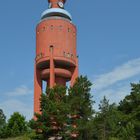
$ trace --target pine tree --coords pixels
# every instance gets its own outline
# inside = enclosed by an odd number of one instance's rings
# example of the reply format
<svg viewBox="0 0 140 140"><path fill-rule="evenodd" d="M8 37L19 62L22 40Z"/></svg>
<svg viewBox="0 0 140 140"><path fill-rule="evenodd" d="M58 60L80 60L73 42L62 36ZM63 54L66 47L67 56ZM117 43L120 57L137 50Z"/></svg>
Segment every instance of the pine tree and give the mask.
<svg viewBox="0 0 140 140"><path fill-rule="evenodd" d="M6 116L4 114L2 109L0 109L0 138L1 138L5 135L3 135L6 124Z"/></svg>
<svg viewBox="0 0 140 140"><path fill-rule="evenodd" d="M95 118L97 130L97 134L96 134L98 139L103 140L108 140L109 136L109 127L108 123L109 111L109 100L105 99L107 98L105 96L101 102L100 100L99 109L100 111L99 112Z"/></svg>
<svg viewBox="0 0 140 140"><path fill-rule="evenodd" d="M63 138L67 136L66 133L67 129L67 125L66 123L68 118L67 116L69 112L69 104L67 103L66 88L62 86L56 86L52 89L47 88L46 93L47 94L42 94L40 101L41 101L41 107L40 105L41 110L41 114L35 114L36 118L36 121L33 122L33 128L36 129L36 138L43 140L48 139L52 137L56 138L61 137Z"/></svg>
<svg viewBox="0 0 140 140"><path fill-rule="evenodd" d="M96 114L93 121L93 129L94 139L97 140L106 140L119 139L118 135L118 131L119 133L121 128L120 126L120 123L123 117L123 114L118 110L118 106L114 103L113 104L109 104L109 100L105 99L107 98L105 96L101 101L99 105L99 110Z"/></svg>
<svg viewBox="0 0 140 140"><path fill-rule="evenodd" d="M58 139L58 137L61 139L68 140L79 139L84 140L88 140L92 139L91 126L90 120L92 119L93 111L92 106L93 100L92 102L92 97L90 93L91 85L90 81L87 80L87 77L82 77L82 76L78 78L77 79L73 87L70 87L67 94L66 93L66 87L60 86L58 86L58 85L51 89L47 87L46 94L42 94L40 101L41 102L40 106L41 114L35 114L36 118L36 120L31 120L32 128L36 129L36 134L35 139L45 140L53 137L54 138Z"/></svg>
<svg viewBox="0 0 140 140"><path fill-rule="evenodd" d="M69 89L69 102L71 109L71 116L75 115L78 117L74 120L75 119L71 120L78 126L72 131L74 132L78 131L79 134L78 139L84 140L88 140L92 139L92 134L91 123L90 123L93 117L93 112L94 114L93 108L92 106L94 102L93 103L92 97L90 92L91 90L91 85L92 85L90 81L85 77L80 76L76 81L74 85L74 86Z"/></svg>
<svg viewBox="0 0 140 140"><path fill-rule="evenodd" d="M135 135L134 129L134 125L130 122L129 121L125 127L123 126L122 126L118 135L118 136L120 139L121 140L128 140L126 139L131 140L136 140Z"/></svg>
<svg viewBox="0 0 140 140"><path fill-rule="evenodd" d="M2 109L0 109L0 130L6 123L6 116L4 114Z"/></svg>
<svg viewBox="0 0 140 140"><path fill-rule="evenodd" d="M139 140L140 138L140 83L136 84L132 83L134 84L131 84L131 91L130 95L128 95L124 98L125 99L121 101L119 106L119 110L123 112L125 116L125 120L124 118L125 121L123 122L125 125L126 126L128 125L129 127L128 123L130 123L134 125L134 132L136 136L136 139Z"/></svg>

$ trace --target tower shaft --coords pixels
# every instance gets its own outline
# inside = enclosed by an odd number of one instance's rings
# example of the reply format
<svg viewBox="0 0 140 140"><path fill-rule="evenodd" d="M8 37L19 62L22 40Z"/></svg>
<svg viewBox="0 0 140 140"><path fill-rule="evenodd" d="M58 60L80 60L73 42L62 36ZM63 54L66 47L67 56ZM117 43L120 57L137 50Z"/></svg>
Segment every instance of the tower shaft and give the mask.
<svg viewBox="0 0 140 140"><path fill-rule="evenodd" d="M75 25L72 23L72 19L70 14L65 10L63 9L63 5L65 2L65 0L49 0L50 4L49 9L43 12L42 17L41 15L41 20L37 26L36 29L36 54L34 72L34 112L39 113L40 113L40 95L41 97L43 87L42 86L42 82L45 81L47 86L51 88L55 86L56 84L65 86L67 82L71 82L70 83L72 87L75 81L75 80L78 76L78 61L76 49L76 35L77 33Z"/></svg>

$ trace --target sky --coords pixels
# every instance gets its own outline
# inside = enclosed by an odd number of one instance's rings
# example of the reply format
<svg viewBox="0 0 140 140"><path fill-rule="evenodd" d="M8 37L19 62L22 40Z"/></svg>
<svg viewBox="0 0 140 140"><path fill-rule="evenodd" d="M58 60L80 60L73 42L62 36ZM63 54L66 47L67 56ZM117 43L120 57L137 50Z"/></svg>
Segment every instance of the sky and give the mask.
<svg viewBox="0 0 140 140"><path fill-rule="evenodd" d="M67 0L65 7L71 14L73 18L73 22L77 27L78 34L77 35L77 50L79 57L79 71L80 75L86 75L90 80L93 83L91 92L93 96L93 98L96 102L93 107L98 110L98 105L101 99L105 96L110 100L110 103L116 102L117 103L130 93L130 83L138 83L140 79L140 4L140 0L71 0ZM1 0L0 7L0 106L8 118L13 112L18 111L24 115L28 121L33 115L33 85L34 69L35 47L35 29L40 19L42 12L47 9L48 5L47 0Z"/></svg>

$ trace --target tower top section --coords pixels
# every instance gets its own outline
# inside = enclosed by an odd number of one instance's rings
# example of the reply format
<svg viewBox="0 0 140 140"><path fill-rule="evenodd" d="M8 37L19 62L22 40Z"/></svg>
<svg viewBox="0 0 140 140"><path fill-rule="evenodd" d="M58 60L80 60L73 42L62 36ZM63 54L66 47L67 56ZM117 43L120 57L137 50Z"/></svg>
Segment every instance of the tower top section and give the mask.
<svg viewBox="0 0 140 140"><path fill-rule="evenodd" d="M61 18L66 19L70 21L72 21L72 19L71 15L68 11L64 10L64 5L66 1L67 0L48 0L49 4L49 5L48 9L43 12L41 16L41 18L42 20L48 18Z"/></svg>
<svg viewBox="0 0 140 140"><path fill-rule="evenodd" d="M66 0L48 0L49 4L49 8L64 8L64 3L65 5Z"/></svg>

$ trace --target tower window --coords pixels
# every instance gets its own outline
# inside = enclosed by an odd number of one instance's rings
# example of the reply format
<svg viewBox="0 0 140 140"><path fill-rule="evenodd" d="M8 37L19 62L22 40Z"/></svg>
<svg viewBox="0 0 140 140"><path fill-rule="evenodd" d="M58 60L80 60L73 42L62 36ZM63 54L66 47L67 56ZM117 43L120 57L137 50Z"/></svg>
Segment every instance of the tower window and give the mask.
<svg viewBox="0 0 140 140"><path fill-rule="evenodd" d="M68 28L68 32L70 32L70 28Z"/></svg>
<svg viewBox="0 0 140 140"><path fill-rule="evenodd" d="M52 31L53 29L53 25L52 24L50 28L51 28Z"/></svg>
<svg viewBox="0 0 140 140"><path fill-rule="evenodd" d="M42 30L43 31L45 31L46 27L45 29L45 25Z"/></svg>
<svg viewBox="0 0 140 140"><path fill-rule="evenodd" d="M53 45L50 45L50 52L53 52Z"/></svg>
<svg viewBox="0 0 140 140"><path fill-rule="evenodd" d="M70 58L70 54L68 52L67 57Z"/></svg>

